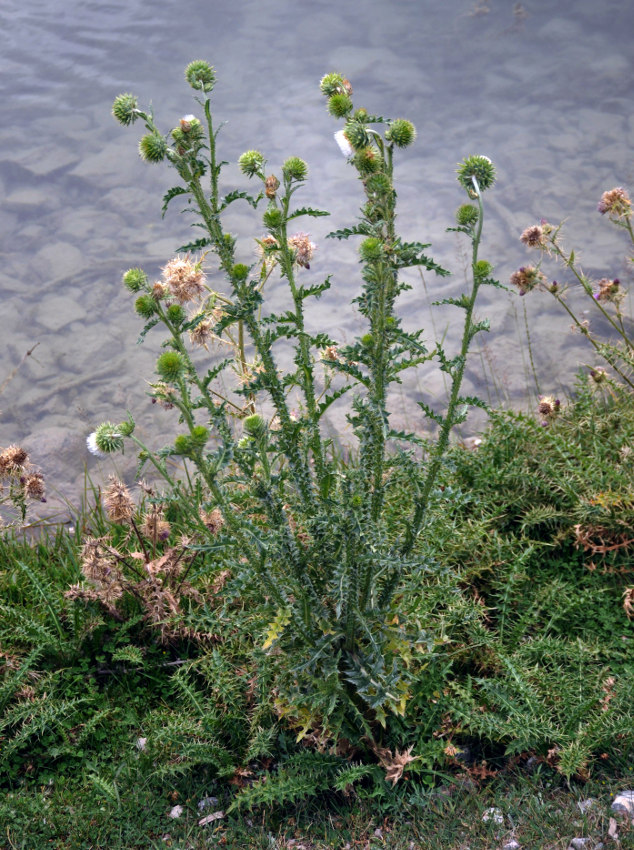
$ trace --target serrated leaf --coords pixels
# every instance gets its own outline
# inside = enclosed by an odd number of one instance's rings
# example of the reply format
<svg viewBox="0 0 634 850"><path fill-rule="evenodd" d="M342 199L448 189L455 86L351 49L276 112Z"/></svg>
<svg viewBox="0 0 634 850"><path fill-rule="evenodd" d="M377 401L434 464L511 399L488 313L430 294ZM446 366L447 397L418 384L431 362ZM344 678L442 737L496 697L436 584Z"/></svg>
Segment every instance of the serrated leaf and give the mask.
<svg viewBox="0 0 634 850"><path fill-rule="evenodd" d="M458 298L454 298L450 297L440 300L432 302L432 306L449 305L460 307L464 309L468 308L470 299L467 295L463 294Z"/></svg>
<svg viewBox="0 0 634 850"><path fill-rule="evenodd" d="M171 187L163 197L162 212L162 217L165 217L168 205L173 198L184 194L188 194L188 190L182 187Z"/></svg>
<svg viewBox="0 0 634 850"><path fill-rule="evenodd" d="M424 402L420 401L416 403L423 411L427 417L441 426L443 426L445 422L445 418L440 414L435 413L431 407Z"/></svg>
<svg viewBox="0 0 634 850"><path fill-rule="evenodd" d="M331 214L327 211L325 211L307 207L303 207L296 210L289 214L287 221L289 221L295 218L306 215L312 217L319 217L328 216Z"/></svg>
<svg viewBox="0 0 634 850"><path fill-rule="evenodd" d="M200 251L206 247L212 245L213 243L211 239L207 237L202 238L181 246L176 249L176 253L184 253Z"/></svg>
<svg viewBox="0 0 634 850"><path fill-rule="evenodd" d="M344 395L351 388L350 384L340 388L330 394L325 396L319 404L317 411L317 417L320 418L332 403Z"/></svg>
<svg viewBox="0 0 634 850"><path fill-rule="evenodd" d="M158 318L154 318L147 322L145 326L141 332L137 340L137 344L142 343L147 333L154 327L158 324L160 320Z"/></svg>
<svg viewBox="0 0 634 850"><path fill-rule="evenodd" d="M330 282L331 276L329 276L323 283L308 287L299 286L298 295L301 300L303 300L311 296L319 297L323 292L328 290L331 286Z"/></svg>
<svg viewBox="0 0 634 850"><path fill-rule="evenodd" d="M346 239L354 235L370 235L372 231L369 225L362 223L352 228L346 228L334 231L326 235L326 238L335 238L339 240Z"/></svg>
<svg viewBox="0 0 634 850"><path fill-rule="evenodd" d="M260 192L256 198L244 191L234 190L223 197L221 201L220 210L223 210L236 200L241 199L246 200L255 210L259 202L263 196Z"/></svg>

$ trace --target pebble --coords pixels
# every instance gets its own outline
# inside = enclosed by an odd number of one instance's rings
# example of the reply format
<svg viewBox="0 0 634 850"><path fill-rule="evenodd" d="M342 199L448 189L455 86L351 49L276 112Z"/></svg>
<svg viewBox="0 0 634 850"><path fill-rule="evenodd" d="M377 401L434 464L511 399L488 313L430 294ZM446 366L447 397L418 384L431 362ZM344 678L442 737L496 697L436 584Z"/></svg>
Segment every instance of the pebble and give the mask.
<svg viewBox="0 0 634 850"><path fill-rule="evenodd" d="M486 810L485 810L482 816L482 822L492 822L501 826L504 822L503 812L498 808L492 807Z"/></svg>
<svg viewBox="0 0 634 850"><path fill-rule="evenodd" d="M507 842L503 845L502 850L520 850L520 844L515 839L511 839L511 840Z"/></svg>
<svg viewBox="0 0 634 850"><path fill-rule="evenodd" d="M182 805L175 805L170 811L168 815L171 819L176 819L180 818L184 810Z"/></svg>
<svg viewBox="0 0 634 850"><path fill-rule="evenodd" d="M634 819L634 790L625 790L617 794L611 806L612 811L626 815L633 819Z"/></svg>
<svg viewBox="0 0 634 850"><path fill-rule="evenodd" d="M594 808L598 805L597 799L593 798L589 798L577 802L577 805L582 814L584 814L588 811Z"/></svg>

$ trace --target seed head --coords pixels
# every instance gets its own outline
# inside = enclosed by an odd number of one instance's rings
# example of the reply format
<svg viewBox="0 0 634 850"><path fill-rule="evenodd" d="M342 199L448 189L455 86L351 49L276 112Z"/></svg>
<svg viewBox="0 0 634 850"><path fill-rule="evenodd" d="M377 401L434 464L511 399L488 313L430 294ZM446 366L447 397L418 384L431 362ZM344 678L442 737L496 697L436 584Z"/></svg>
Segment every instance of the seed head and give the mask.
<svg viewBox="0 0 634 850"><path fill-rule="evenodd" d="M28 463L28 453L21 447L14 444L3 450L0 454L0 474L4 474L23 471Z"/></svg>
<svg viewBox="0 0 634 850"><path fill-rule="evenodd" d="M544 230L540 225L534 225L524 230L520 237L520 241L529 247L545 248L546 244Z"/></svg>
<svg viewBox="0 0 634 850"><path fill-rule="evenodd" d="M539 285L545 283L545 277L538 269L532 266L521 267L510 275L510 283L518 288L520 296L522 296L529 292Z"/></svg>
<svg viewBox="0 0 634 850"><path fill-rule="evenodd" d="M206 277L202 269L202 259L194 263L188 256L182 257L178 256L169 261L162 271L163 281L177 300L182 304L193 300L204 292Z"/></svg>
<svg viewBox="0 0 634 850"><path fill-rule="evenodd" d="M38 472L33 472L26 476L23 482L24 491L27 498L43 502L46 502L45 493L44 478L42 474Z"/></svg>
<svg viewBox="0 0 634 850"><path fill-rule="evenodd" d="M214 508L211 512L205 512L202 508L199 514L200 518L208 530L214 535L218 533L224 525L224 520L220 511L219 508Z"/></svg>
<svg viewBox="0 0 634 850"><path fill-rule="evenodd" d="M614 189L604 192L598 204L598 210L602 215L607 213L612 218L623 218L631 216L632 212L631 205L631 201L626 190L621 187L615 187Z"/></svg>
<svg viewBox="0 0 634 850"><path fill-rule="evenodd" d="M598 281L599 289L593 294L596 301L613 303L618 306L625 297L626 293L620 283L619 279L610 279L604 278Z"/></svg>
<svg viewBox="0 0 634 850"><path fill-rule="evenodd" d="M294 253L294 260L295 264L306 269L310 269L310 263L312 260L316 246L310 239L307 233L300 232L288 238L288 246Z"/></svg>
<svg viewBox="0 0 634 850"><path fill-rule="evenodd" d="M128 524L134 515L136 508L128 489L116 476L110 476L110 483L104 495L104 506L109 519L116 523L124 524Z"/></svg>

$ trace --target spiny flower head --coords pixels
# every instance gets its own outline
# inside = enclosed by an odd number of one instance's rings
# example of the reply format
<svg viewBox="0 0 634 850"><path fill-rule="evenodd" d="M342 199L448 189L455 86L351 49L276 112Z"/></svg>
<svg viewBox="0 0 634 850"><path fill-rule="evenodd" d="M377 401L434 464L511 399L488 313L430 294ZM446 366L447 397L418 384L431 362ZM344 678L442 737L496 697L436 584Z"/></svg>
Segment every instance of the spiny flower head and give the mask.
<svg viewBox="0 0 634 850"><path fill-rule="evenodd" d="M458 163L457 176L458 180L472 199L477 197L472 178L475 178L480 191L484 191L492 186L495 181L495 168L490 158L483 155L472 155L465 158L462 163Z"/></svg>
<svg viewBox="0 0 634 850"><path fill-rule="evenodd" d="M185 364L182 355L176 351L165 351L157 359L156 369L159 375L167 382L174 382L179 379L183 372Z"/></svg>
<svg viewBox="0 0 634 850"><path fill-rule="evenodd" d="M598 204L598 210L602 215L608 213L611 218L624 218L632 215L631 201L626 190L622 187L616 187L603 193Z"/></svg>
<svg viewBox="0 0 634 850"><path fill-rule="evenodd" d="M162 270L162 278L174 296L181 304L192 300L203 292L206 278L202 268L202 259L194 262L188 256L182 257L178 256L169 261Z"/></svg>
<svg viewBox="0 0 634 850"><path fill-rule="evenodd" d="M398 147L404 148L412 144L416 137L416 130L412 122L405 119L396 119L389 126L385 134L386 140L391 142Z"/></svg>
<svg viewBox="0 0 634 850"><path fill-rule="evenodd" d="M613 303L618 306L625 297L625 291L622 287L619 279L610 279L604 278L598 281L599 289L593 294L596 301Z"/></svg>
<svg viewBox="0 0 634 850"><path fill-rule="evenodd" d="M205 511L201 508L199 512L200 519L209 531L214 535L218 533L224 525L224 520L221 512L219 508L215 508L209 512Z"/></svg>
<svg viewBox="0 0 634 850"><path fill-rule="evenodd" d="M316 246L310 239L307 233L301 232L288 237L288 246L294 251L294 262L299 266L310 270L310 263L313 257Z"/></svg>
<svg viewBox="0 0 634 850"><path fill-rule="evenodd" d="M114 522L124 524L128 524L134 515L136 507L132 498L126 485L115 476L111 474L110 479L110 483L104 494L104 506L109 519Z"/></svg>
<svg viewBox="0 0 634 850"><path fill-rule="evenodd" d="M147 162L156 163L160 162L166 157L168 149L167 143L163 136L156 132L151 132L143 136L139 143L139 152L142 158Z"/></svg>
<svg viewBox="0 0 634 850"><path fill-rule="evenodd" d="M139 268L131 268L124 273L123 278L123 282L126 288L131 292L137 292L146 287L148 282L148 278L145 272Z"/></svg>
<svg viewBox="0 0 634 850"><path fill-rule="evenodd" d="M22 479L21 481L26 497L36 501L46 502L45 493L44 476L39 472L31 472Z"/></svg>
<svg viewBox="0 0 634 850"><path fill-rule="evenodd" d="M326 97L330 98L337 94L351 95L352 89L350 82L338 73L328 73L320 80L320 90Z"/></svg>
<svg viewBox="0 0 634 850"><path fill-rule="evenodd" d="M554 418L559 414L561 407L561 403L559 399L549 395L550 396L540 396L540 401L538 407L538 413L543 417L542 426L547 427Z"/></svg>
<svg viewBox="0 0 634 850"><path fill-rule="evenodd" d="M185 77L187 81L194 90L200 90L207 92L212 91L216 77L214 68L207 62L203 60L195 60L188 64L185 70Z"/></svg>
<svg viewBox="0 0 634 850"><path fill-rule="evenodd" d="M347 94L341 92L337 92L330 97L328 101L328 110L331 115L336 118L345 118L353 110L353 102Z"/></svg>
<svg viewBox="0 0 634 850"><path fill-rule="evenodd" d="M138 105L138 101L135 95L128 93L123 93L116 97L113 103L112 109L112 113L115 119L125 127L135 122L139 116Z"/></svg>
<svg viewBox="0 0 634 850"><path fill-rule="evenodd" d="M532 266L525 266L512 273L510 277L510 282L513 286L517 287L521 296L525 295L539 285L545 282L545 277L538 269Z"/></svg>
<svg viewBox="0 0 634 850"><path fill-rule="evenodd" d="M365 124L360 121L354 120L349 120L346 124L344 130L345 137L350 145L355 150L360 150L369 146L371 139Z"/></svg>
<svg viewBox="0 0 634 850"><path fill-rule="evenodd" d="M4 474L22 471L28 463L28 453L20 446L14 444L9 446L0 453L0 474Z"/></svg>
<svg viewBox="0 0 634 850"><path fill-rule="evenodd" d="M259 151L253 150L248 150L239 157L238 163L241 170L246 176L251 177L258 175L262 176L263 172L263 168L265 161L264 157Z"/></svg>
<svg viewBox="0 0 634 850"><path fill-rule="evenodd" d="M533 225L533 226L526 228L520 236L520 241L529 247L544 248L546 247L545 234L544 228L539 225Z"/></svg>
<svg viewBox="0 0 634 850"><path fill-rule="evenodd" d="M117 425L110 422L104 422L93 432L87 437L87 449L98 457L105 457L107 454L122 450L124 445L122 436Z"/></svg>
<svg viewBox="0 0 634 850"><path fill-rule="evenodd" d="M283 164L282 169L284 175L286 179L298 181L302 181L306 179L308 174L308 167L305 161L298 157L292 156L287 159Z"/></svg>
<svg viewBox="0 0 634 850"><path fill-rule="evenodd" d="M479 216L479 210L470 204L465 204L460 206L456 212L456 221L459 226L466 227L472 227L477 223Z"/></svg>
<svg viewBox="0 0 634 850"><path fill-rule="evenodd" d="M158 505L153 505L149 511L144 516L141 531L152 543L156 543L160 541L165 541L169 536L171 529L170 524L165 520L162 506Z"/></svg>
<svg viewBox="0 0 634 850"><path fill-rule="evenodd" d="M271 200L276 197L277 191L280 185L279 179L275 175L271 175L266 178L265 183L265 194L268 199Z"/></svg>

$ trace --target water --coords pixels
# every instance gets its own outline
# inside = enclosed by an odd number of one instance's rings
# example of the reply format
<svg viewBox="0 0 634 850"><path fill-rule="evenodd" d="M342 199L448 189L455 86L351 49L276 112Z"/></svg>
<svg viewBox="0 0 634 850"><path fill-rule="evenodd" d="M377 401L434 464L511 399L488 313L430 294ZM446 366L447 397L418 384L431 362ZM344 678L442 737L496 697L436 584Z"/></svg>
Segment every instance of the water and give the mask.
<svg viewBox="0 0 634 850"><path fill-rule="evenodd" d="M431 255L456 273L449 281L426 274L424 289L417 275L409 275L415 289L402 300L404 313L427 329L427 340L446 332L450 344L458 332L456 313L443 308L430 320L428 300L460 292L465 259L459 237L444 233L463 197L454 176L456 162L472 152L488 154L498 167L498 184L488 195L482 256L493 262L501 282L531 257L517 239L523 228L543 217L553 222L568 217L566 242L581 250L585 271L593 277L625 277L625 240L595 210L601 192L616 185L632 185L632 5L613 0L559 4L527 0L523 17L507 2L409 0L347 4L318 0L305 7L289 0L191 0L185 6L165 0L114 0L110 3L73 0L4 0L0 14L0 56L3 121L0 130L0 197L2 329L0 383L38 343L0 397L0 445L21 441L29 447L60 495L75 501L86 464L93 473L107 471L85 452L85 436L103 419L120 421L127 407L135 413L141 434L151 440L174 433L173 416L148 403L144 381L151 380L160 337L151 334L143 347L135 345L140 325L120 284L121 271L137 263L153 274L191 234L176 202L164 221L160 216L160 196L174 181L168 168L143 164L134 150L141 131L117 125L109 113L114 96L132 90L144 105L152 99L159 125L166 131L194 107L182 71L191 59L206 58L216 66L218 81L212 98L216 116L227 121L220 138L222 157L233 163L246 148L261 148L274 171L291 153L306 158L312 173L301 202L331 210L332 216L309 223L318 251L304 282L316 282L333 272L333 288L310 317L315 327L324 326L336 337L350 339L361 324L348 304L359 288L354 246L323 241L328 230L352 224L361 199L353 174L331 138L340 125L327 115L317 82L326 71L340 70L352 80L356 106L414 121L420 137L398 164L399 222L404 237L432 243ZM483 296L478 315L490 317L492 329L481 355L471 360L468 382L486 396L522 407L537 392L527 359L524 305L541 393L567 394L579 363L594 363L589 346L568 331L569 322L551 298L537 293L522 300L494 289ZM416 398L441 401L443 387L437 372L425 370L409 379L396 403L395 424L418 425ZM252 238L263 232L247 205L232 212L227 226L241 237L240 260L252 261ZM226 189L247 186L234 164L224 174ZM270 295L277 305L284 296L273 287ZM550 266L551 275L565 281L566 275ZM334 411L335 427L344 416Z"/></svg>

